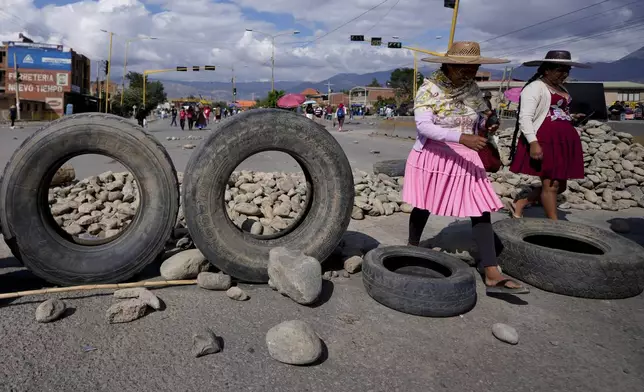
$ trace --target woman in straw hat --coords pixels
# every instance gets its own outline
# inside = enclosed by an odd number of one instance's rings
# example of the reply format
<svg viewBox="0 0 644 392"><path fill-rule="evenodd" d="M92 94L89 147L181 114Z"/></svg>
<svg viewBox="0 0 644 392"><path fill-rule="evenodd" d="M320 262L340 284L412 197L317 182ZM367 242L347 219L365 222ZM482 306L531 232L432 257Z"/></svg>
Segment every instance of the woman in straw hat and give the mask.
<svg viewBox="0 0 644 392"><path fill-rule="evenodd" d="M570 115L569 106L572 98L563 85L572 67L588 68L588 66L571 60L570 52L558 50L547 52L545 59L526 62L523 66L538 66L537 72L525 85L521 93L518 110L518 118L512 144L512 162L510 168L512 172L541 177L542 186L533 189L527 197L510 204L511 218L521 218L525 207L540 200L548 217L553 220L557 220L557 195L567 190L567 179L584 179L583 151L580 136L573 125L573 121L585 115L581 114Z"/></svg>
<svg viewBox="0 0 644 392"><path fill-rule="evenodd" d="M423 61L442 64L440 68L424 81L415 98L414 114L417 127L417 139L407 159L402 199L414 207L410 215L408 244L417 247L430 213L446 216L471 218L473 237L480 251L480 267L488 292L499 292L519 294L528 293L527 289L515 281L504 277L498 268L495 240L490 213L503 207L502 203L493 190L478 152L486 146L487 139L478 135L479 131L494 132L499 124L488 126L487 118L491 113L475 81L475 76L481 64L506 64L507 60L481 57L479 44L475 42L455 42L444 56L423 59Z"/></svg>

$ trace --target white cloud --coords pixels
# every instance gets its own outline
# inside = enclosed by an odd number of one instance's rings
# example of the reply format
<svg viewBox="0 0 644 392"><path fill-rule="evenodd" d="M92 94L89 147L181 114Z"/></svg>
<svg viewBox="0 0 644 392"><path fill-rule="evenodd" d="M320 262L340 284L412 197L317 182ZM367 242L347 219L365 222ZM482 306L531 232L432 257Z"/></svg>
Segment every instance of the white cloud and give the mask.
<svg viewBox="0 0 644 392"><path fill-rule="evenodd" d="M443 0L390 0L348 25L325 37L326 33L378 4L383 0L354 0L350 2L339 0L241 0L222 2L199 0L188 2L176 0L114 0L82 1L60 6L54 4L38 9L31 0L4 0L0 12L0 40L16 40L20 31L38 41L65 44L95 60L107 58L108 35L100 29L115 31L112 61L115 76L120 77L123 62L125 41L128 37L147 36L160 37L155 41L138 41L131 44L128 61L129 70L169 68L178 65L208 65L235 66L238 80L270 80L271 40L257 33L245 32L246 28L272 33L297 29L304 30L299 36L282 36L276 39L275 72L277 80L320 80L341 72L363 73L411 65L413 57L409 51L372 47L368 44L350 43L349 34L380 36L386 42L398 35L405 44L445 51L452 11L443 7ZM456 39L481 41L485 55L506 55L515 62L542 57L548 49L569 49L576 58L586 61L608 61L615 60L639 48L644 27L644 8L630 0L613 0L548 23L485 42L493 38L601 1L597 0L498 0L492 1L462 0ZM224 68L213 73L167 74L166 78L229 81L231 73Z"/></svg>

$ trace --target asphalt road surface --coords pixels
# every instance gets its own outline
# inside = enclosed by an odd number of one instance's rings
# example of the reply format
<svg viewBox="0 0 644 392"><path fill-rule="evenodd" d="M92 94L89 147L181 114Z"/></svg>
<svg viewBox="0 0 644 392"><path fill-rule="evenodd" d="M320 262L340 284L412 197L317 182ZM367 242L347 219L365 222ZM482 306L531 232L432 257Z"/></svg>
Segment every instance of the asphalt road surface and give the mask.
<svg viewBox="0 0 644 392"><path fill-rule="evenodd" d="M500 299L485 296L482 283L478 280L478 304L471 312L459 317L439 319L416 317L393 311L372 300L365 292L359 274L327 282L321 302L311 307L301 306L262 285L242 285L252 298L245 302L232 301L222 292L206 291L193 286L154 290L165 303L165 310L153 312L132 323L111 325L105 321L105 310L116 301L108 291L32 297L0 301L0 391L255 391L259 392L394 391L639 391L644 383L644 296L614 301L576 299L532 289L530 295ZM266 332L281 321L299 319L309 322L325 342L327 354L317 366L299 367L280 364L269 357L264 340ZM405 157L412 142L370 138L357 124L354 132L335 134L355 167L368 169L375 160ZM396 214L388 217L352 221L345 241L367 249L380 244L404 244L408 215ZM424 236L443 248L468 249L470 222L432 216ZM48 285L21 268L0 240L0 292L35 289ZM191 354L192 334L207 326L224 339L223 352L196 359ZM39 324L33 319L36 306L47 297L63 298L73 310L63 319L49 324ZM191 152L175 146L195 141L165 141L166 136L188 136L156 122L150 129L169 148L179 170L183 168ZM615 212L592 211L571 213L567 218L605 227L612 216L642 217L643 209ZM0 156L3 165L17 145L32 130L0 131ZM511 324L520 334L520 343L514 347L496 340L489 329L496 322ZM284 162L276 158L261 158L257 163L264 170L287 170ZM96 173L112 163L94 161L95 167L78 167L82 176ZM642 218L634 218L631 238L644 239ZM159 264L152 264L138 279L157 276ZM326 268L339 267L327 262ZM204 131L191 134L207 135Z"/></svg>

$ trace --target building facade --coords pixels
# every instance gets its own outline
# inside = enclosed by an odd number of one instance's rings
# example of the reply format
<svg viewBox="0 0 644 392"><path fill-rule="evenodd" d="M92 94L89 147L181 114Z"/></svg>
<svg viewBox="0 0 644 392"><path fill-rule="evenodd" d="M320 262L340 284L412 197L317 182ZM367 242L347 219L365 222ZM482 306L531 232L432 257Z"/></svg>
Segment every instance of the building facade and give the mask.
<svg viewBox="0 0 644 392"><path fill-rule="evenodd" d="M62 45L20 42L5 42L0 49L0 80L4 90L0 97L0 112L4 118L9 107L17 102L17 97L20 102L20 114L22 120L52 120L64 114L66 105L70 103L79 111L88 104L88 96L90 92L90 61L86 57L71 50L65 52Z"/></svg>

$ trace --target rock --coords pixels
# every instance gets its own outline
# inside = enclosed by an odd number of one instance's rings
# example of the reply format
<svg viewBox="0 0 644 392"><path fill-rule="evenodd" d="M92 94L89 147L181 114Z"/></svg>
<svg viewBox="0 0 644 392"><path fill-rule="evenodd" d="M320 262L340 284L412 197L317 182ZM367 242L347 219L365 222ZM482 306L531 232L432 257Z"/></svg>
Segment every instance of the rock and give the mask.
<svg viewBox="0 0 644 392"><path fill-rule="evenodd" d="M198 358L203 356L220 352L222 349L220 342L220 340L211 329L207 328L202 331L198 333L193 334L193 343L192 352L194 356Z"/></svg>
<svg viewBox="0 0 644 392"><path fill-rule="evenodd" d="M201 252L197 249L190 249L176 254L164 261L160 268L161 275L164 279L169 280L194 279L201 272L207 271L209 267L209 262Z"/></svg>
<svg viewBox="0 0 644 392"><path fill-rule="evenodd" d="M413 211L413 206L409 205L411 204L403 203L400 207L402 212L407 213L411 213L412 209Z"/></svg>
<svg viewBox="0 0 644 392"><path fill-rule="evenodd" d="M366 217L364 217L364 213L362 209L356 206L353 206L352 215L351 213L351 218L355 220L362 220Z"/></svg>
<svg viewBox="0 0 644 392"><path fill-rule="evenodd" d="M138 297L138 299L139 299L145 303L150 307L156 310L161 310L162 307L160 299L154 294L150 291L146 289L142 290Z"/></svg>
<svg viewBox="0 0 644 392"><path fill-rule="evenodd" d="M519 339L518 332L512 327L508 325L500 323L493 324L492 331L493 335L498 339L509 344L515 345L518 344Z"/></svg>
<svg viewBox="0 0 644 392"><path fill-rule="evenodd" d="M199 287L210 290L228 290L231 286L232 282L230 276L222 273L204 272L200 272L197 277L197 283Z"/></svg>
<svg viewBox="0 0 644 392"><path fill-rule="evenodd" d="M630 226L629 222L625 219L616 218L611 221L610 227L614 232L623 234L628 233L629 233L631 229Z"/></svg>
<svg viewBox="0 0 644 392"><path fill-rule="evenodd" d="M236 286L229 288L226 293L228 297L234 300L240 301L244 301L248 299L249 297L247 293L240 288Z"/></svg>
<svg viewBox="0 0 644 392"><path fill-rule="evenodd" d="M113 304L107 311L107 319L109 323L125 323L133 321L142 317L146 314L147 307L148 305L143 301L137 298L138 299L131 299Z"/></svg>
<svg viewBox="0 0 644 392"><path fill-rule="evenodd" d="M73 166L67 163L61 166L56 172L51 180L50 187L54 187L60 185L72 182L76 177L75 170Z"/></svg>
<svg viewBox="0 0 644 392"><path fill-rule="evenodd" d="M316 301L320 295L322 290L321 268L320 264L315 258L305 255L299 251L293 251L282 247L272 248L269 253L268 274L272 283L280 293L289 297L299 304L310 304Z"/></svg>
<svg viewBox="0 0 644 392"><path fill-rule="evenodd" d="M311 364L318 360L322 354L323 347L322 342L311 326L303 321L297 320L291 320L279 324L268 331L266 337L266 342L269 353L272 358L283 363L295 365L304 365Z"/></svg>
<svg viewBox="0 0 644 392"><path fill-rule="evenodd" d="M63 316L66 310L66 304L62 300L56 299L48 299L43 302L36 308L35 317L36 321L42 323L48 323L56 320Z"/></svg>
<svg viewBox="0 0 644 392"><path fill-rule="evenodd" d="M360 271L363 262L363 258L360 256L353 256L344 261L344 270L351 274L355 273Z"/></svg>

